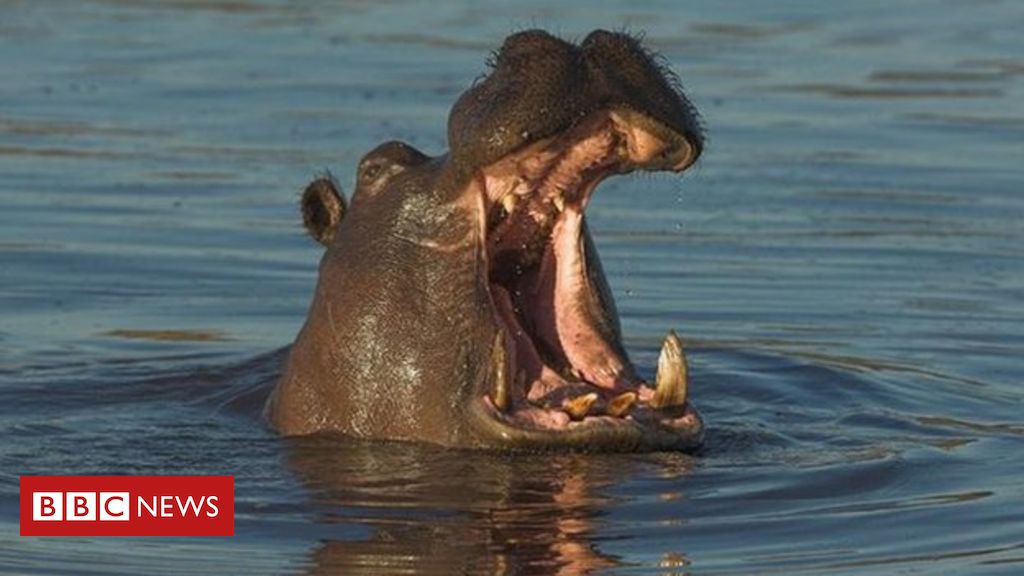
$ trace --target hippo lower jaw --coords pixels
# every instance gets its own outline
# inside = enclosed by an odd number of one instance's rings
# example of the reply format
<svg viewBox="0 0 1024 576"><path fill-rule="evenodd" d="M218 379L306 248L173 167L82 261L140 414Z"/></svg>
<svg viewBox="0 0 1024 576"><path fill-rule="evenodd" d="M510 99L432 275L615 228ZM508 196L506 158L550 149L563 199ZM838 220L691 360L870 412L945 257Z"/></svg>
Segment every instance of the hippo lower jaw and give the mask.
<svg viewBox="0 0 1024 576"><path fill-rule="evenodd" d="M683 171L698 155L686 138L651 118L623 107L591 113L565 133L538 141L478 171L469 186L479 188L472 197L483 198L482 251L497 332L491 351L490 376L468 407L470 418L486 443L522 449L567 448L612 450L695 449L702 442L703 424L697 411L687 402L687 369L680 342L673 332L668 335L661 353L655 387L648 386L636 373L621 344L618 326L594 247L590 243L583 214L594 189L605 177L638 169Z"/></svg>

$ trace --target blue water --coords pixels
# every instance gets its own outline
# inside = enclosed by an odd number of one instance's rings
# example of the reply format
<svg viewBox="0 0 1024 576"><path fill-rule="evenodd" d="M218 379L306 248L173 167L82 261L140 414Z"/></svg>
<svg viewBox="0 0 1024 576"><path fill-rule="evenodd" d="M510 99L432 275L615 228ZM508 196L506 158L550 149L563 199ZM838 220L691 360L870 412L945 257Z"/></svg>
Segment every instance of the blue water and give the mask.
<svg viewBox="0 0 1024 576"><path fill-rule="evenodd" d="M95 1L13 1L0 3L0 572L15 574L552 573L1020 574L1024 566L1024 76L1024 5L1011 1L810 2L421 2ZM348 189L358 157L385 139L402 138L430 153L443 152L446 111L507 33L535 25L575 39L598 27L641 31L677 72L705 120L710 141L702 161L686 176L636 176L603 183L588 211L634 360L649 375L664 331L674 327L689 345L693 398L710 425L704 454L502 456L336 439L281 440L257 417L263 395L310 302L320 250L301 233L296 194L312 176L329 168ZM19 474L233 474L237 480L236 537L221 539L51 539L18 537L17 480Z"/></svg>

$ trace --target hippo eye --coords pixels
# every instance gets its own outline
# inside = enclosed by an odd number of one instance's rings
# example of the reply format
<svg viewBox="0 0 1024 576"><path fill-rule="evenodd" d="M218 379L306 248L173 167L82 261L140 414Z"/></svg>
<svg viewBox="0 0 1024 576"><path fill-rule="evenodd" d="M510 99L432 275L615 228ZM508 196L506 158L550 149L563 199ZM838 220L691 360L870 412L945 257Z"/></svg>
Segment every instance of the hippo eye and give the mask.
<svg viewBox="0 0 1024 576"><path fill-rule="evenodd" d="M373 180L380 174L381 170L381 165L376 163L366 166L363 170L363 178L367 180Z"/></svg>

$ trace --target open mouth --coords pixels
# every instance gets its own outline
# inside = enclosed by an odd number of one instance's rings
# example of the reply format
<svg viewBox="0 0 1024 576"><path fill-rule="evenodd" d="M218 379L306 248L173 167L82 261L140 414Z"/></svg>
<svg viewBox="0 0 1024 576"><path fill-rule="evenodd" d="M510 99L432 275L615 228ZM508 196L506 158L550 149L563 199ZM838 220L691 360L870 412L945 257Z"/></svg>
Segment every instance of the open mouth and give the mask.
<svg viewBox="0 0 1024 576"><path fill-rule="evenodd" d="M489 285L498 331L492 353L492 384L481 399L491 419L503 429L560 432L597 427L656 428L667 433L700 429L699 415L687 403L687 367L680 340L670 332L662 349L654 385L639 377L621 344L614 307L585 229L584 212L595 188L606 177L639 169L682 171L695 160L696 150L681 136L629 109L615 109L593 113L562 134L536 142L481 170L476 181L485 191L486 218L484 236Z"/></svg>

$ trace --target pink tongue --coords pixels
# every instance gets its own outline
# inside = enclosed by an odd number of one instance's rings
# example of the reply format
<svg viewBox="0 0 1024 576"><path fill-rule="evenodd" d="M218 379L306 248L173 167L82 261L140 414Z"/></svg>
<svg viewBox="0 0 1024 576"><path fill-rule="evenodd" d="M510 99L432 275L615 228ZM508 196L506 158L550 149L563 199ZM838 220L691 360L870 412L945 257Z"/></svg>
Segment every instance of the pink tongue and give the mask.
<svg viewBox="0 0 1024 576"><path fill-rule="evenodd" d="M539 338L552 350L562 350L566 360L578 371L582 379L601 387L611 389L630 386L632 382L624 361L594 327L585 308L590 289L586 274L582 242L582 208L569 204L552 231L552 249L545 252L536 281L529 291L532 307L537 313Z"/></svg>

